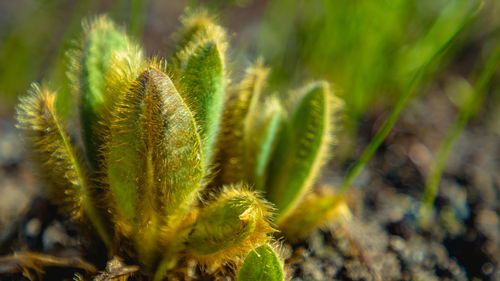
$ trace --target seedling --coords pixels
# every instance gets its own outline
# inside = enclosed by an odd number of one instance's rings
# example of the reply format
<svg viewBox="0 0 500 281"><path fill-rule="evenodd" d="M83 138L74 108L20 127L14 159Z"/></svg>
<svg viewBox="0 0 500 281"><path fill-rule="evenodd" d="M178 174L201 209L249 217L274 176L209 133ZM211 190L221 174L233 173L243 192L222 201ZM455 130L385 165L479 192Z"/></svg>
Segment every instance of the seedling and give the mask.
<svg viewBox="0 0 500 281"><path fill-rule="evenodd" d="M209 194L204 191L211 172L210 163L219 126L227 81L225 62L226 38L224 30L203 13L193 21L186 20L178 52L171 67L163 59L145 59L142 49L108 18L101 16L84 24L84 33L77 48L69 53L70 63L68 73L79 112L80 133L68 129L69 124L61 119L56 106L57 92L47 86L34 84L28 95L22 98L17 109L18 126L23 129L41 174L49 188L51 199L76 223L85 228L90 223L106 245L110 256L118 255L141 265L141 271L157 280L167 277L182 259L193 259L206 266L216 267L229 263L240 263L247 253L269 241L274 230L270 223L272 209L269 203L243 183L226 185ZM200 24L200 19L205 20L207 24Z"/></svg>
<svg viewBox="0 0 500 281"><path fill-rule="evenodd" d="M214 180L214 185L232 184L242 181L250 183L258 190L264 193L267 199L277 207L277 225L291 239L297 238L306 234L312 229L333 218L339 218L339 209L343 215L350 216L342 198L332 193L321 196L312 196L313 186L322 168L329 158L335 130L335 122L342 103L333 93L327 82L315 82L286 96L269 95L264 92L268 69L259 63L248 69L246 76L238 86L231 93L225 106L222 127L217 146L216 167L220 168Z"/></svg>

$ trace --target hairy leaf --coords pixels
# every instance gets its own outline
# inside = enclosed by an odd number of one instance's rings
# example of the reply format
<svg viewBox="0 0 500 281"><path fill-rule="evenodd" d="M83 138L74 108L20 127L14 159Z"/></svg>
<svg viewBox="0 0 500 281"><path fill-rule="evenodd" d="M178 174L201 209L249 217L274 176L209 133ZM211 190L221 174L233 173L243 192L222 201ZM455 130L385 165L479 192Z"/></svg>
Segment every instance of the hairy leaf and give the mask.
<svg viewBox="0 0 500 281"><path fill-rule="evenodd" d="M239 84L230 94L225 104L224 109L221 127L218 137L216 149L216 165L218 172L214 181L218 185L231 184L246 179L244 138L246 121L252 100L260 100L260 98L264 82L268 76L269 70L263 67L260 62L255 65L247 69L245 78ZM257 108L253 111L258 111Z"/></svg>
<svg viewBox="0 0 500 281"><path fill-rule="evenodd" d="M343 197L333 192L331 187L321 186L317 192L307 194L305 197L286 219L280 223L280 228L289 240L295 241L306 236L310 231L318 227L325 226L342 226L342 224L351 219L352 215Z"/></svg>
<svg viewBox="0 0 500 281"><path fill-rule="evenodd" d="M193 39L201 33L214 31L220 33L224 33L223 28L216 24L216 18L208 13L206 10L188 10L181 18L182 25L180 29L177 34L177 52L178 54L188 46Z"/></svg>
<svg viewBox="0 0 500 281"><path fill-rule="evenodd" d="M238 277L238 281L283 281L284 277L283 266L279 258L279 256L270 245L266 244L258 247L247 255L242 266L239 271Z"/></svg>
<svg viewBox="0 0 500 281"><path fill-rule="evenodd" d="M92 195L92 190L87 175L87 168L81 159L70 138L65 131L63 125L60 121L55 110L55 104L56 94L43 87L34 84L27 96L21 98L17 111L18 127L24 130L41 173L50 188L50 198L76 220L86 217L90 220L105 243L110 246L110 239L107 229L101 220L96 207L97 200Z"/></svg>
<svg viewBox="0 0 500 281"><path fill-rule="evenodd" d="M265 201L261 199L253 192L242 187L234 188L225 188L222 193L217 196L215 200L200 210L200 215L194 225L186 243L186 245L192 255L203 263L208 264L217 264L217 262L232 258L238 255L244 254L260 244L266 242L269 238L268 234L273 231L269 223L270 209L269 205Z"/></svg>
<svg viewBox="0 0 500 281"><path fill-rule="evenodd" d="M266 188L269 200L275 204L278 210L278 214L280 221L286 213L296 207L300 200L310 189L320 170L328 156L332 126L332 113L338 104L333 102L328 83L322 82L313 84L301 91L294 107L289 109L291 113L289 119L282 124L282 128L279 134L274 154L268 168L268 174Z"/></svg>
<svg viewBox="0 0 500 281"><path fill-rule="evenodd" d="M264 191L266 182L267 172L267 168L275 145L275 141L283 116L283 110L277 98L271 98L264 101L258 101L251 107L245 120L244 149L244 155L246 171L246 175L245 180L253 184L257 190Z"/></svg>
<svg viewBox="0 0 500 281"><path fill-rule="evenodd" d="M116 115L111 125L111 139L107 161L109 184L116 206L117 218L126 220L138 234L141 249L157 251L155 244L160 226L166 224L174 228L178 225L197 198L203 173L200 143L193 117L169 78L153 65L142 73L137 81L120 101L116 109Z"/></svg>
<svg viewBox="0 0 500 281"><path fill-rule="evenodd" d="M126 34L121 30L116 27L114 23L105 16L101 16L89 22L84 22L84 32L79 47L69 53L71 63L68 75L72 81L74 92L79 94L79 102L83 140L86 148L87 157L91 162L93 168L97 169L100 161L99 156L100 149L103 144L103 136L106 132L100 132L101 128L100 126L107 107L111 100L105 88L106 75L121 58L125 57L124 53L136 52L141 57L143 52L137 47L132 44Z"/></svg>
<svg viewBox="0 0 500 281"><path fill-rule="evenodd" d="M205 156L204 164L208 165L211 161L212 156L217 133L219 128L225 94L226 78L225 60L226 36L222 28L214 25L212 28L198 30L186 44L185 48L178 52L175 65L177 78L176 83L182 96L193 113L197 124L202 143L202 150Z"/></svg>

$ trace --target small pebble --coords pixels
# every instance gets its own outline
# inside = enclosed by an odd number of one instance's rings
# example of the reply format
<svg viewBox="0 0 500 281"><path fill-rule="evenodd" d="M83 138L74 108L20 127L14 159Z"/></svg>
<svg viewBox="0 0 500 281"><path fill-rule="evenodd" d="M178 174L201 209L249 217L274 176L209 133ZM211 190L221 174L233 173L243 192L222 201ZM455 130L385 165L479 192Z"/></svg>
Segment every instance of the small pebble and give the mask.
<svg viewBox="0 0 500 281"><path fill-rule="evenodd" d="M399 236L395 235L392 235L389 241L391 249L399 253L404 250L405 246L405 240Z"/></svg>
<svg viewBox="0 0 500 281"><path fill-rule="evenodd" d="M38 218L34 218L29 221L28 222L25 227L26 235L29 237L35 237L39 235L41 230L42 223L41 222Z"/></svg>
<svg viewBox="0 0 500 281"><path fill-rule="evenodd" d="M413 253L413 261L417 263L421 263L424 259L425 255L420 251L415 251L417 252Z"/></svg>
<svg viewBox="0 0 500 281"><path fill-rule="evenodd" d="M494 267L492 263L488 262L482 265L481 269L485 275L489 275L493 273Z"/></svg>
<svg viewBox="0 0 500 281"><path fill-rule="evenodd" d="M57 222L55 222L48 226L45 230L43 234L42 239L43 246L45 250L49 250L53 249L56 245L63 246L67 246L69 243L71 239L70 238L66 233L64 228L61 223Z"/></svg>

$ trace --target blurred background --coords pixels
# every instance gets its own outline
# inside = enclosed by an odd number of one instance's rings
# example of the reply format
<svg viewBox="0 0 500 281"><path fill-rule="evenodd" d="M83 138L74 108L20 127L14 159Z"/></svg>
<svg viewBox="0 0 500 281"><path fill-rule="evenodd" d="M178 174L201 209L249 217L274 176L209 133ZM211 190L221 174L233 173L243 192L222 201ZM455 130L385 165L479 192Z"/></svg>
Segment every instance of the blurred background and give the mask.
<svg viewBox="0 0 500 281"><path fill-rule="evenodd" d="M460 29L459 34L447 48L446 52L433 62L421 84L437 83L445 88L464 87L481 67L498 42L500 2L491 0L482 2L482 10L471 20L466 19L477 10L479 1L471 0L356 0L216 0L212 1L106 0L73 1L67 0L0 1L0 117L7 118L12 115L17 96L24 93L31 82L50 81L54 85L62 85L65 75L66 52L78 37L82 19L105 12L122 25L139 41L143 42L149 55L169 55L174 44L172 35L179 25L179 17L186 6L195 7L202 5L213 11L228 29L232 39L232 70L236 77L250 63L261 57L272 70L269 90L284 92L313 79L325 79L333 83L346 104L343 121L344 137L349 141L342 146L345 153L350 154L355 146L350 144L364 119L390 109L405 90L414 72L427 63L440 47ZM450 97L457 104L462 97ZM468 24L461 30L465 20Z"/></svg>
<svg viewBox="0 0 500 281"><path fill-rule="evenodd" d="M500 42L500 0L215 0L211 1L185 0L22 0L14 1L0 0L0 166L0 219L0 245L16 231L11 229L16 217L25 209L37 192L29 171L25 169L25 155L13 120L14 108L18 96L24 94L32 82L50 81L66 98L72 94L65 88L66 54L80 34L82 19L104 13L123 25L136 40L143 43L148 55L170 56L175 44L173 37L185 8L203 6L214 12L231 36L230 67L233 82L237 82L246 67L261 57L272 70L267 91L284 93L312 80L323 79L330 81L345 103L334 158L324 180L338 184L395 107L401 106L402 114L371 162L355 182L358 187L386 187L408 196L415 203L400 212L413 214L426 189L434 162L442 158L446 164L435 207L435 218L440 226L439 241L471 242L466 250L456 253L444 246L469 273L468 277L488 278L495 272L500 276L498 267L500 248L500 140L500 76L493 61ZM438 153L447 148L443 143L454 129L457 135L449 140L450 154ZM467 255L485 258L474 261L460 260ZM485 246L487 241L490 248L476 254L474 248ZM482 84L480 79L486 71L490 71L490 77ZM375 194L361 188L364 198ZM473 230L482 238L469 238ZM385 199L378 203L393 204ZM479 227L485 222L485 230Z"/></svg>

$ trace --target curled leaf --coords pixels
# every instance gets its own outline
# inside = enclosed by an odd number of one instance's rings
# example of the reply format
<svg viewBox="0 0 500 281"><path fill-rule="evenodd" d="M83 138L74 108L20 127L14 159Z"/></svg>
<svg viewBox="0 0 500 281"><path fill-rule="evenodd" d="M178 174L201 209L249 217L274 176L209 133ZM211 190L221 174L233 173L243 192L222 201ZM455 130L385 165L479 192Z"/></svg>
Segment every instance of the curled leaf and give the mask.
<svg viewBox="0 0 500 281"><path fill-rule="evenodd" d="M254 184L255 189L261 191L265 191L265 187L267 175L267 168L271 159L272 153L275 147L275 141L277 137L283 117L283 109L278 99L274 97L269 98L256 104L255 108L251 108L245 120L245 132L243 140L246 175L245 180Z"/></svg>
<svg viewBox="0 0 500 281"><path fill-rule="evenodd" d="M105 243L109 246L110 240L108 229L102 221L96 206L97 201L88 178L87 168L73 144L56 113L55 104L56 94L44 87L34 84L26 97L21 97L17 112L18 127L24 130L26 136L42 175L49 186L50 198L75 220L86 218L90 220Z"/></svg>
<svg viewBox="0 0 500 281"><path fill-rule="evenodd" d="M200 215L195 223L187 240L186 245L190 253L204 264L217 264L226 260L245 254L258 245L266 242L269 238L269 234L274 231L269 222L270 212L270 208L268 204L254 193L240 186L240 187L225 188L221 194L217 196L215 200L200 210Z"/></svg>

